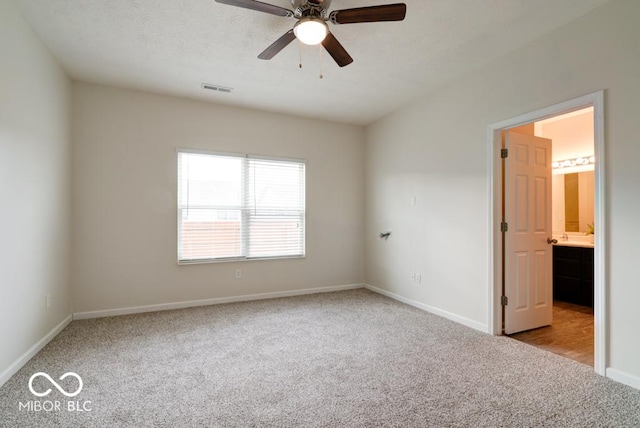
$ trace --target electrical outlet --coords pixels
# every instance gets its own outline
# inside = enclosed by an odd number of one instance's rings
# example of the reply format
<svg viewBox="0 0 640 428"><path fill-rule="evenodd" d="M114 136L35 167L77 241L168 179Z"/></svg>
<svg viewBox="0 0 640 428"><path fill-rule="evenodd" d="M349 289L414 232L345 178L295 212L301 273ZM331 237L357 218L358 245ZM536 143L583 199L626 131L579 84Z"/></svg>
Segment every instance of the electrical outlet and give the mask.
<svg viewBox="0 0 640 428"><path fill-rule="evenodd" d="M46 296L46 308L49 309L51 305L51 296L52 295L48 294Z"/></svg>
<svg viewBox="0 0 640 428"><path fill-rule="evenodd" d="M242 273L241 269L236 269L235 273L235 277L236 279L240 279L242 277Z"/></svg>
<svg viewBox="0 0 640 428"><path fill-rule="evenodd" d="M421 275L420 273L416 273L415 276L415 281L417 284L421 284Z"/></svg>

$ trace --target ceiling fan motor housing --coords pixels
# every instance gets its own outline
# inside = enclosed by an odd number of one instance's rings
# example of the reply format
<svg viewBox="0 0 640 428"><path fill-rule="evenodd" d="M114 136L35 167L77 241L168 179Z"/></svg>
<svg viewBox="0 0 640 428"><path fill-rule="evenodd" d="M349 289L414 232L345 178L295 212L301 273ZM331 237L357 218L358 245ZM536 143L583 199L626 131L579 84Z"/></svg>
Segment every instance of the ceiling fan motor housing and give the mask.
<svg viewBox="0 0 640 428"><path fill-rule="evenodd" d="M294 17L298 19L308 17L318 18L319 19L326 20L327 14L327 9L330 2L324 1L315 2L311 0L306 1L302 0L292 0L292 3L294 3Z"/></svg>
<svg viewBox="0 0 640 428"><path fill-rule="evenodd" d="M314 5L316 6L320 6L326 10L330 8L331 2L331 0L291 0L294 10L298 8L303 7L308 4Z"/></svg>

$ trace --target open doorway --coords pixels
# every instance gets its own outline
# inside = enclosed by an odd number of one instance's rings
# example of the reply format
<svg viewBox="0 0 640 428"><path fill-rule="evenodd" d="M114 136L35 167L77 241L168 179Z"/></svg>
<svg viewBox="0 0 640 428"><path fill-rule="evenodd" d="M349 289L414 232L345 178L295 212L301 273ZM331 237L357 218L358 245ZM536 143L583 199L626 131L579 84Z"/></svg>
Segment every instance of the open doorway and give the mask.
<svg viewBox="0 0 640 428"><path fill-rule="evenodd" d="M551 209L552 236L551 241L552 263L552 324L509 334L512 338L594 367L594 323L593 308L594 208L595 195L594 180L594 107L589 107L503 131L545 138L551 141L552 162Z"/></svg>
<svg viewBox="0 0 640 428"><path fill-rule="evenodd" d="M489 300L490 332L499 335L505 331L505 309L512 312L515 307L524 307L528 304L537 308L547 305L549 311L553 299L528 299L521 289L511 290L511 297L506 286L511 282L505 275L505 268L513 257L508 255L509 243L503 239L508 232L508 225L504 221L503 195L508 194L509 190L503 187L503 149L503 131L525 126L530 128L529 133L536 134L536 122L542 122L550 118L570 113L578 115L577 111L592 107L593 135L593 173L594 216L592 225L596 231L593 246L593 286L592 290L593 312L585 314L591 318L593 327L593 365L596 372L604 375L606 364L606 345L604 267L605 242L604 235L605 215L603 194L604 184L604 120L603 101L604 93L601 91L543 109L496 123L488 127L490 148L489 155L491 203L490 271ZM562 238L562 234L553 234L550 225L543 232L550 246L554 239ZM551 163L551 157L543 159L539 154L545 151L537 147L532 152L543 163ZM580 236L589 241L591 236L583 235L584 231L578 231L571 238ZM530 253L536 257L543 253L552 253L547 250L535 250ZM509 307L509 300L513 303L516 298L516 306ZM540 178L531 176L533 181L541 182ZM544 285L550 290L551 279ZM534 272L530 277L535 278L541 277ZM556 315L556 320L561 321L561 315ZM576 156L581 158L580 162L584 162L584 156ZM551 186L549 182L548 193L551 194ZM540 242L542 236L539 233L537 238ZM526 261L526 256L520 259ZM550 210L548 216L552 215Z"/></svg>

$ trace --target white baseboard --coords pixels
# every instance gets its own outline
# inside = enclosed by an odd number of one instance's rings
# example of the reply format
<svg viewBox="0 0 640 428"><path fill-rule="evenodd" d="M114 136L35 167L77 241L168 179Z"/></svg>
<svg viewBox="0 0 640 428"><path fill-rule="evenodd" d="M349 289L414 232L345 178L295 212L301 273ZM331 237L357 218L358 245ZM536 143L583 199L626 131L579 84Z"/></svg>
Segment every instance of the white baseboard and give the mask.
<svg viewBox="0 0 640 428"><path fill-rule="evenodd" d="M199 300L168 303L112 309L94 311L74 313L72 318L76 320L106 317L133 314L186 308L240 302L249 301L314 294L349 290L363 288L364 284L351 284L346 285L294 290L288 291L274 292L218 298Z"/></svg>
<svg viewBox="0 0 640 428"><path fill-rule="evenodd" d="M606 377L618 382L632 387L636 389L640 390L640 377L629 374L616 369L610 368L606 368Z"/></svg>
<svg viewBox="0 0 640 428"><path fill-rule="evenodd" d="M486 325L457 315L422 303L379 288L365 283L364 288L369 290L386 296L401 302L425 311L442 317L466 326L484 333L488 333L488 326Z"/></svg>
<svg viewBox="0 0 640 428"><path fill-rule="evenodd" d="M34 356L67 326L72 320L72 316L70 315L56 326L47 334L42 338L12 364L0 374L0 387L5 383L16 373Z"/></svg>

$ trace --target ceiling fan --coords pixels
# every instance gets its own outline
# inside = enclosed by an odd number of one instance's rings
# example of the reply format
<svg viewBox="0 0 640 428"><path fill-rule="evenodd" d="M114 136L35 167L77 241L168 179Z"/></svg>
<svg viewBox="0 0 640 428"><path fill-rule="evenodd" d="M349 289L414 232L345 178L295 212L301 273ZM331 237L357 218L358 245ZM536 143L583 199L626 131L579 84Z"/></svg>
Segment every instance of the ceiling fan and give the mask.
<svg viewBox="0 0 640 428"><path fill-rule="evenodd" d="M293 10L288 9L254 0L216 0L216 2L289 18L295 18L297 22L294 27L282 36L260 54L258 58L268 60L272 58L296 38L303 43L311 45L322 44L339 66L343 67L353 62L352 58L328 29L327 20L334 24L345 24L390 21L402 21L406 14L406 4L402 3L337 10L328 12L332 0L291 0Z"/></svg>

